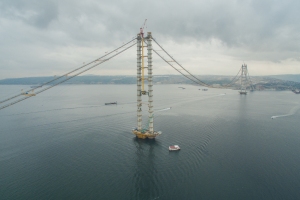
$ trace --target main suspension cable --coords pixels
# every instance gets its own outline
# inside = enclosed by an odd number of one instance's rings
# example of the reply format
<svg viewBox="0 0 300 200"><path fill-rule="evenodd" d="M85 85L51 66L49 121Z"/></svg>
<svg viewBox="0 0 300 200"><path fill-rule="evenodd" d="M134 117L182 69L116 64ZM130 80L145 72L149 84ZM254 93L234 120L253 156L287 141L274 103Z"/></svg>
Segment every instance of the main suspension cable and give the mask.
<svg viewBox="0 0 300 200"><path fill-rule="evenodd" d="M198 84L200 83L192 79L183 73L171 64L168 62L167 61L167 60L160 55L157 51L153 49L154 52L168 64L174 69L187 78L193 82L197 84Z"/></svg>
<svg viewBox="0 0 300 200"><path fill-rule="evenodd" d="M198 81L193 80L189 77L180 71L169 62L160 55L157 51L153 50L154 52L173 68L181 74L187 78L198 84L211 88L229 88L235 80L236 78L239 74L241 70L241 68L239 71L235 77L234 77L230 83L225 85L226 86L218 86L218 87L208 84L203 81L199 79L195 76L192 74L179 63L159 44L158 43L154 38L152 38L157 45L161 48L161 50L165 52L172 60L173 61L186 72L192 77Z"/></svg>
<svg viewBox="0 0 300 200"><path fill-rule="evenodd" d="M250 86L251 90L254 90L253 84L251 78L250 79L250 75L247 69L247 74L250 81Z"/></svg>
<svg viewBox="0 0 300 200"><path fill-rule="evenodd" d="M18 97L33 90L37 88L40 88L61 78L67 76L72 73L81 69L95 62L100 61L100 59L104 58L109 55L115 52L121 48L122 48L130 43L135 40L136 40L136 36L135 38L123 45L117 48L112 51L111 51L103 56L100 57L88 63L81 66L80 67L73 70L63 75L59 76L58 77L53 79L38 86L33 89L31 89L22 93L16 95L1 101L0 100L0 104L13 99Z"/></svg>
<svg viewBox="0 0 300 200"><path fill-rule="evenodd" d="M232 81L227 84L224 86L222 87L229 87L230 86L237 81L236 79L238 76L242 68L241 67L237 74L232 80Z"/></svg>
<svg viewBox="0 0 300 200"><path fill-rule="evenodd" d="M198 81L200 81L197 83L207 87L214 87L211 85L207 84L196 77L187 70L172 57L163 47L159 44L158 43L154 38L152 38L154 41L166 54L176 63L185 71L191 76L197 80ZM165 61L167 62L166 59ZM178 69L177 71L179 71Z"/></svg>
<svg viewBox="0 0 300 200"><path fill-rule="evenodd" d="M45 91L69 80L95 67L111 59L127 50L136 44L136 41L135 43L126 48L110 57L104 60L102 60L102 62L97 63L94 65L82 71L77 73L77 74L71 76L66 79L52 85L37 92L35 93L38 94L39 94ZM4 106L0 107L0 111L1 110L5 108L20 102L29 98L33 96L27 96L25 97L20 99L16 101L10 103Z"/></svg>

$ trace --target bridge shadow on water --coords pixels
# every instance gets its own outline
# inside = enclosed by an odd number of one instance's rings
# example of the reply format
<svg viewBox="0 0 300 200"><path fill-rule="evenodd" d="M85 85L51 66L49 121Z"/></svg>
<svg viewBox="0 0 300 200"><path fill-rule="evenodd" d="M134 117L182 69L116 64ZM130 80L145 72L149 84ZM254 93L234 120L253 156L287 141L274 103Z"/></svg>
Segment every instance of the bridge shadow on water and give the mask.
<svg viewBox="0 0 300 200"><path fill-rule="evenodd" d="M154 139L143 139L133 138L133 142L136 148L135 155L136 153L135 164L135 168L132 186L131 195L135 199L155 199L159 197L158 171L157 158L156 154L159 153L158 151L160 144L160 142Z"/></svg>

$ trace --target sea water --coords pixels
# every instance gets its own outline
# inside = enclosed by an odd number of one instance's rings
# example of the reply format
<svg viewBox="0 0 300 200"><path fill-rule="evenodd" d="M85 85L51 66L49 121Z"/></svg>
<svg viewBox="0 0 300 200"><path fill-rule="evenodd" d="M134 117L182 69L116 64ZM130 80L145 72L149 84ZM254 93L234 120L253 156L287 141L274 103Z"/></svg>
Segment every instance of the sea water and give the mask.
<svg viewBox="0 0 300 200"><path fill-rule="evenodd" d="M144 200L169 199L300 199L300 193L300 133L299 112L300 96L288 91L260 91L250 92L246 95L241 95L235 90L210 89L203 92L200 87L191 85L154 85L154 129L163 133L154 140L137 140L130 130L137 125L136 85L62 85L0 111L0 199L140 199ZM11 96L27 86L0 86L1 99ZM148 127L147 96L143 96L143 126ZM181 147L181 151L169 152L168 146L176 144ZM116 101L117 105L104 106L105 103ZM282 116L272 119L271 116Z"/></svg>

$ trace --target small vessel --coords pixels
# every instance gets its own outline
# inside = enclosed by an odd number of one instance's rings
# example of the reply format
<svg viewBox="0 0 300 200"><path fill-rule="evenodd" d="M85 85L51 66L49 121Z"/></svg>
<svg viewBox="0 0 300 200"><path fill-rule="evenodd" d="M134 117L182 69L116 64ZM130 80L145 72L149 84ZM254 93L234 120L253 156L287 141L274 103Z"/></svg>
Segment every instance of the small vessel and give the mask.
<svg viewBox="0 0 300 200"><path fill-rule="evenodd" d="M36 94L32 93L25 92L27 93L22 93L22 95L30 97L31 96L36 96Z"/></svg>
<svg viewBox="0 0 300 200"><path fill-rule="evenodd" d="M117 105L117 101L115 102L104 103L106 104L104 105Z"/></svg>
<svg viewBox="0 0 300 200"><path fill-rule="evenodd" d="M21 94L25 96L32 97L30 96L35 96L37 95L33 92L35 91L33 90L29 92L23 92L23 88L21 91L22 91Z"/></svg>
<svg viewBox="0 0 300 200"><path fill-rule="evenodd" d="M180 147L177 145L171 145L173 146L169 146L169 151L175 151L180 150Z"/></svg>

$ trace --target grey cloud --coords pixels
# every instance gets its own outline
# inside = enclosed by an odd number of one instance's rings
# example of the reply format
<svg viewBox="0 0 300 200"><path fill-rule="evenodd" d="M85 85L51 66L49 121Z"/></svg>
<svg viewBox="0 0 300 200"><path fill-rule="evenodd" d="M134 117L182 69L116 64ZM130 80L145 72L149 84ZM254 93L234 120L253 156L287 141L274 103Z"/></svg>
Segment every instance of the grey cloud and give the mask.
<svg viewBox="0 0 300 200"><path fill-rule="evenodd" d="M5 0L1 2L1 16L7 18L12 19L21 20L26 23L34 26L40 28L44 28L48 27L51 22L57 19L59 13L58 12L58 4L54 1L26 0Z"/></svg>
<svg viewBox="0 0 300 200"><path fill-rule="evenodd" d="M279 62L286 59L299 60L300 46L300 25L297 20L300 16L298 9L300 5L299 0L263 0L230 0L226 1L218 0L207 1L193 0L168 0L164 1L156 0L151 1L131 0L87 0L83 1L75 0L66 0L62 1L54 0L1 0L0 5L0 20L1 46L0 53L7 54L5 48L15 46L16 55L21 55L25 45L37 46L36 51L42 47L48 50L48 52L55 51L65 47L87 47L100 49L118 45L129 40L137 34L143 22L147 17L147 31L152 31L155 38L161 43L165 41L172 41L182 44L205 42L215 39L219 40L225 47L224 54L240 60L251 60ZM11 55L7 55L6 58L16 59ZM4 63L11 63L7 59Z"/></svg>
<svg viewBox="0 0 300 200"><path fill-rule="evenodd" d="M300 16L296 8L300 5L297 0L281 1L186 1L166 1L162 2L158 1L147 2L135 1L108 1L104 0L100 1L63 1L59 2L51 1L40 1L36 0L26 1L19 0L17 1L7 1L10 6L18 9L17 12L24 14L23 20L40 28L44 28L54 21L56 22L56 26L52 27L58 30L62 30L71 37L83 41L92 42L97 37L116 39L125 39L137 33L145 18L148 18L148 27L159 37L172 39L185 42L185 38L197 40L208 40L212 38L217 38L229 46L240 47L254 50L258 49L265 50L293 50L300 51L299 47L292 38L297 38L300 27L295 19L299 18Z"/></svg>
<svg viewBox="0 0 300 200"><path fill-rule="evenodd" d="M255 51L259 50L264 51L292 51L300 51L298 34L300 30L300 26L295 19L299 19L300 15L297 9L300 3L291 0L289 1L222 1L184 1L168 1L164 3L157 1L141 5L140 1L132 1L129 3L122 1L118 3L113 1L103 3L111 9L103 8L99 3L98 7L103 12L92 15L98 19L104 19L100 22L106 27L107 32L105 36L119 37L123 35L127 35L138 32L138 26L140 26L145 18L148 18L148 26L153 31L155 35L161 38L170 38L174 40L186 42L185 38L196 40L208 40L212 38L217 38L230 47L240 47Z"/></svg>

